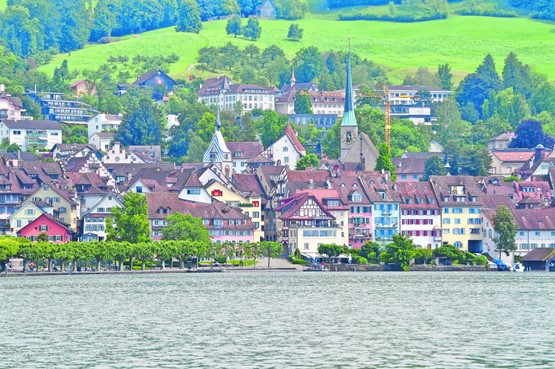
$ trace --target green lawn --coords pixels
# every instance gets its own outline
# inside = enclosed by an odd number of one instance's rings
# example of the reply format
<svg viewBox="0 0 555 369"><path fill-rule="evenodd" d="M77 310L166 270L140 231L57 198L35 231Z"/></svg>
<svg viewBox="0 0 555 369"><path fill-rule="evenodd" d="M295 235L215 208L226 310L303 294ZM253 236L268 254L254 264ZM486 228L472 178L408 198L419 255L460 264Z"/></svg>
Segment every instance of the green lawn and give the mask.
<svg viewBox="0 0 555 369"><path fill-rule="evenodd" d="M271 21L261 20L262 38L255 43L260 49L275 43L284 49L291 58L299 48L314 45L322 51L332 49L346 49L348 34L352 39L352 49L363 57L388 67L392 76L399 78L421 66L434 68L441 63L450 63L458 79L476 68L486 54L491 52L500 68L506 55L513 50L523 61L533 66L535 70L548 76L550 80L555 80L555 64L552 59L555 46L555 24L523 18L501 18L452 16L444 20L415 23L401 23L366 21L354 21L346 22L310 17L297 21L304 30L304 39L300 42L290 42L285 38L290 22L281 20ZM203 29L199 35L175 32L173 27L126 37L117 42L105 45L89 45L85 49L57 56L50 65L42 66L41 70L49 73L64 60L68 59L70 69L85 69L96 68L105 62L109 56L127 55L131 57L138 54L147 55L169 54L174 52L180 56L180 61L172 66L170 72L174 76L184 78L189 65L195 62L200 47L211 45L221 45L230 41L244 47L251 41L226 35L225 30L226 21L203 23Z"/></svg>

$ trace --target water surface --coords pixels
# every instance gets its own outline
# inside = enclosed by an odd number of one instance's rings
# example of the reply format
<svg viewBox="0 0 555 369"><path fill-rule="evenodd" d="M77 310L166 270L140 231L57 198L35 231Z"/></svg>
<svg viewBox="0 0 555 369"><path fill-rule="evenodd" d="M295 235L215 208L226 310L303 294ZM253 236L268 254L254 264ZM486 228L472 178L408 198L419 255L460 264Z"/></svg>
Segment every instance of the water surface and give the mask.
<svg viewBox="0 0 555 369"><path fill-rule="evenodd" d="M0 368L555 368L555 273L281 273L253 272L248 273L138 275L107 275L0 278L0 327Z"/></svg>

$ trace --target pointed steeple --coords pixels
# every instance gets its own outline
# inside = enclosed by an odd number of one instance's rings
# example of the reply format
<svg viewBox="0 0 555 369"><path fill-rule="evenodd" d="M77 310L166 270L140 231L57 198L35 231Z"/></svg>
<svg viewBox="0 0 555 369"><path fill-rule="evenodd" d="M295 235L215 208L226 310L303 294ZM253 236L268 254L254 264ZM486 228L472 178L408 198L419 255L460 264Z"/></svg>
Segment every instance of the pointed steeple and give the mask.
<svg viewBox="0 0 555 369"><path fill-rule="evenodd" d="M350 40L349 36L348 56L347 61L347 69L346 86L345 93L344 112L342 121L341 126L357 126L356 118L354 113L353 102L352 88L351 65Z"/></svg>
<svg viewBox="0 0 555 369"><path fill-rule="evenodd" d="M220 110L218 107L217 112L217 113L215 125L215 129L216 131L220 131L221 125L220 114Z"/></svg>
<svg viewBox="0 0 555 369"><path fill-rule="evenodd" d="M295 66L293 63L292 69L292 73L291 77L290 82L291 87L295 85L296 81L295 72Z"/></svg>

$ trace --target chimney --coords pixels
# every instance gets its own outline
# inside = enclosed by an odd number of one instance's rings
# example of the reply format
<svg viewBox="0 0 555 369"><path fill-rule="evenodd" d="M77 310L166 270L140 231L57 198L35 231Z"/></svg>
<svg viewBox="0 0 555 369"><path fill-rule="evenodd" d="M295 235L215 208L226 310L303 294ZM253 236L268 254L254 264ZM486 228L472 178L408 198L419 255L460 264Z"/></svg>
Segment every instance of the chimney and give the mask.
<svg viewBox="0 0 555 369"><path fill-rule="evenodd" d="M542 144L538 144L535 148L535 154L533 159L533 163L537 163L539 161L543 159L544 155L545 148Z"/></svg>

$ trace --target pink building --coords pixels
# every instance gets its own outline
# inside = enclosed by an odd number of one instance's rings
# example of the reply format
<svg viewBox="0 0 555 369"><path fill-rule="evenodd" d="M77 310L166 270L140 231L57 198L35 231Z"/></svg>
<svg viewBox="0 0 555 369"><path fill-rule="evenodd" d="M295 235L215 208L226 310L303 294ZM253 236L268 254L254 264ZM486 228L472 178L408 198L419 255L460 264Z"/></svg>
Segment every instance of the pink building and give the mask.
<svg viewBox="0 0 555 369"><path fill-rule="evenodd" d="M358 177L354 176L343 176L336 178L330 178L331 187L336 190L341 200L349 209L348 217L349 239L349 245L353 248L359 248L368 241L372 240L372 204L369 198L363 188Z"/></svg>
<svg viewBox="0 0 555 369"><path fill-rule="evenodd" d="M44 233L48 235L50 242L57 243L64 243L72 241L71 232L67 225L61 222L47 213L44 213L36 219L24 227L17 233L18 237L24 237L36 242L39 234Z"/></svg>

